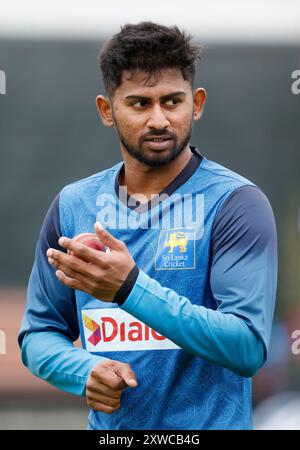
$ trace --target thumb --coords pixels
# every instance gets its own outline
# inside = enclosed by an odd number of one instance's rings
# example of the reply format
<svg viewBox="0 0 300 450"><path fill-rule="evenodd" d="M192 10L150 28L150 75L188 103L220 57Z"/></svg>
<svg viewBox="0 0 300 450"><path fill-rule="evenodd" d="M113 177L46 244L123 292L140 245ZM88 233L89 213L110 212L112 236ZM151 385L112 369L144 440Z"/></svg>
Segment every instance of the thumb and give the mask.
<svg viewBox="0 0 300 450"><path fill-rule="evenodd" d="M137 386L138 385L134 372L129 368L125 366L124 366L119 369L119 371L120 375L128 386L133 388Z"/></svg>
<svg viewBox="0 0 300 450"><path fill-rule="evenodd" d="M100 222L96 221L94 225L95 232L97 236L102 243L106 245L111 249L109 250L116 249L120 249L120 245L121 241L115 238L108 230L104 229Z"/></svg>

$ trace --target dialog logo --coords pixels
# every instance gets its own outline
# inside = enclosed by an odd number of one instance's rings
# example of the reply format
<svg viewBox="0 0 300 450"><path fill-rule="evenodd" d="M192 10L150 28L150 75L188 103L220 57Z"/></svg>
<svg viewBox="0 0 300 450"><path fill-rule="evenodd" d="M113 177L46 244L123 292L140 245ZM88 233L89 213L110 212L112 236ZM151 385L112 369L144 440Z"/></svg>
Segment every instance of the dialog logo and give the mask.
<svg viewBox="0 0 300 450"><path fill-rule="evenodd" d="M87 351L93 352L118 351L139 350L151 350L174 349L180 348L170 340L157 332L125 311L118 308L105 308L101 309L97 309L81 310L84 333L84 339Z"/></svg>

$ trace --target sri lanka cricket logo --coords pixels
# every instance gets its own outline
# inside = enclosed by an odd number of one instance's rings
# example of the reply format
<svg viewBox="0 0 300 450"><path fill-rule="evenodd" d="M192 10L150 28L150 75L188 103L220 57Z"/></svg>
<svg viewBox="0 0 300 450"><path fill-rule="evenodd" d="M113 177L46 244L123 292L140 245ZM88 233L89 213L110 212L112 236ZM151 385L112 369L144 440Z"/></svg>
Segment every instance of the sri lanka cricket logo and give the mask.
<svg viewBox="0 0 300 450"><path fill-rule="evenodd" d="M155 261L155 270L194 269L195 267L195 228L182 228L184 229L161 230L160 233Z"/></svg>

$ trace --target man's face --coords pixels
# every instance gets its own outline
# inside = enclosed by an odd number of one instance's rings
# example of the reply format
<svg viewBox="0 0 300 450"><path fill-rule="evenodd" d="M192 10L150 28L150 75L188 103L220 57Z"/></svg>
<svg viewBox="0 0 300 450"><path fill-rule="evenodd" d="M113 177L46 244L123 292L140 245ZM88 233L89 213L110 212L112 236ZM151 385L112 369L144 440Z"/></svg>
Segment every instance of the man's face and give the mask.
<svg viewBox="0 0 300 450"><path fill-rule="evenodd" d="M112 104L112 113L113 121L124 151L137 160L149 166L161 166L173 161L187 146L191 137L193 120L193 95L190 83L183 79L180 69L164 69L156 80L153 76L145 85L148 74L144 72L131 73L126 71L122 72L122 84L116 89Z"/></svg>

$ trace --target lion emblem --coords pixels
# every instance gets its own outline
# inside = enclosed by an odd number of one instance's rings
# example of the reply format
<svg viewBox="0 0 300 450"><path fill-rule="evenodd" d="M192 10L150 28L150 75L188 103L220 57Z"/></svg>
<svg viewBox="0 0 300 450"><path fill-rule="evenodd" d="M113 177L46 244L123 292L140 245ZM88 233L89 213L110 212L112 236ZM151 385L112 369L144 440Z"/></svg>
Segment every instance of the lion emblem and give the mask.
<svg viewBox="0 0 300 450"><path fill-rule="evenodd" d="M164 248L169 247L169 252L167 253L172 253L175 247L180 247L180 252L186 252L187 243L188 243L187 233L181 232L176 232L168 235L167 233L166 238L164 245Z"/></svg>

